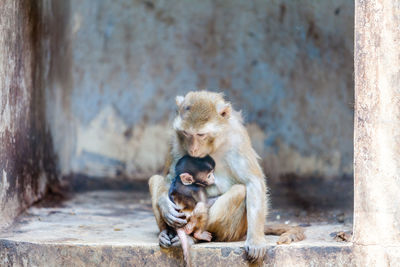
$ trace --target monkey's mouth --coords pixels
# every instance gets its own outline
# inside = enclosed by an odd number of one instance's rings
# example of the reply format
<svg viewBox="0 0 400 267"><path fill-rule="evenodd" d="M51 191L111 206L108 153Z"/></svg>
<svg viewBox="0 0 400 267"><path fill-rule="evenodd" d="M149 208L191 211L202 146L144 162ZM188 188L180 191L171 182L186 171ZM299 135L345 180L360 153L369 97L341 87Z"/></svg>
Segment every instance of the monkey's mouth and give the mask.
<svg viewBox="0 0 400 267"><path fill-rule="evenodd" d="M208 155L204 153L200 154L195 154L189 153L190 156L196 158L203 158L207 156Z"/></svg>

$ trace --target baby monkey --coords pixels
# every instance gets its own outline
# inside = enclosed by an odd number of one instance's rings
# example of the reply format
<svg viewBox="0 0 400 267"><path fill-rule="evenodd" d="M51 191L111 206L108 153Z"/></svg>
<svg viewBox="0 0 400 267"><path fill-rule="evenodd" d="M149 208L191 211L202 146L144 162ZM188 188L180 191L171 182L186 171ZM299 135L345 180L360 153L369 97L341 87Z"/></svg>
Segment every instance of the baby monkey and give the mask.
<svg viewBox="0 0 400 267"><path fill-rule="evenodd" d="M205 187L213 184L215 180L214 177L215 161L209 156L202 158L196 158L186 155L179 160L175 167L175 177L171 184L169 192L169 198L180 208L180 212L184 213L188 222L185 227L177 229L176 230L182 245L183 252L186 265L190 265L189 245L187 235L193 234L194 238L200 240L211 241L212 237L211 233L207 232L206 230L208 219L207 197Z"/></svg>

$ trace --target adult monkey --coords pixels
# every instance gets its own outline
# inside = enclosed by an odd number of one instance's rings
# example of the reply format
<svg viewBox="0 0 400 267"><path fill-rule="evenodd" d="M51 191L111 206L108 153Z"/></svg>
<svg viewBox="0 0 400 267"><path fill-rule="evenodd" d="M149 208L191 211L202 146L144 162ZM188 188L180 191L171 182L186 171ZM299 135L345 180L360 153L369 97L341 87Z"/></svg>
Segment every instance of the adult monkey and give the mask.
<svg viewBox="0 0 400 267"><path fill-rule="evenodd" d="M150 178L149 183L153 209L160 232L159 239L161 247L168 247L180 241L170 229L183 227L187 222L176 206L168 197L168 190L175 173L175 165L178 160L187 153L194 157L202 157L209 155L216 161L215 178L215 184L207 189L207 193L210 198L214 197L214 201L209 211L209 222L206 230L211 232L216 241L236 241L241 240L246 236L245 248L249 260L253 262L264 257L266 250L264 235L265 220L267 213L267 200L265 178L262 170L257 161L259 157L253 149L247 131L243 125L241 113L233 110L230 103L225 101L222 94L206 91L188 92L185 97L180 96L176 97L178 112L173 124L175 132L173 136L171 148L166 166L166 177L155 175ZM287 243L304 239L303 233L300 228L290 228L286 226L285 230L279 227L265 229L271 234L282 234L278 243Z"/></svg>

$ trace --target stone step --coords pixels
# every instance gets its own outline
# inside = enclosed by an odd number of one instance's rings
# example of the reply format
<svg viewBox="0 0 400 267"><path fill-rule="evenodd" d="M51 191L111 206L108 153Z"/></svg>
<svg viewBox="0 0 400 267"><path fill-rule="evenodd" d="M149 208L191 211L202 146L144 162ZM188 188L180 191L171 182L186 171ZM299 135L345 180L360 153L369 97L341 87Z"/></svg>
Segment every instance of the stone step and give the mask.
<svg viewBox="0 0 400 267"><path fill-rule="evenodd" d="M159 249L157 238L158 230L151 209L150 201L147 193L141 192L117 191L91 191L77 194L68 200L58 203L47 200L32 207L19 217L12 227L0 233L0 266L183 266L183 260L180 248L167 249ZM277 237L273 236L266 236L266 243L268 251L264 258L263 266L352 266L352 243L338 242L333 239L331 233L350 230L352 226L348 224L316 222L306 228L306 240L289 245L276 245ZM243 248L244 242L228 242L222 243L212 242L193 245L191 249L192 259L194 266L248 266Z"/></svg>

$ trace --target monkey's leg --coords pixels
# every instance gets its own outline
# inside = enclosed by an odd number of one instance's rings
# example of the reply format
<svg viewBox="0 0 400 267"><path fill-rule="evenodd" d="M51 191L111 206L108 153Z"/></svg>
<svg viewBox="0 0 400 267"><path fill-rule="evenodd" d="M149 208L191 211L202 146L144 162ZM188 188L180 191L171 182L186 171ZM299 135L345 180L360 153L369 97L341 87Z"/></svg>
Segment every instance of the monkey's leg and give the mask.
<svg viewBox="0 0 400 267"><path fill-rule="evenodd" d="M175 232L176 231L171 230L178 227L182 227L186 224L186 220L180 218L185 215L176 211L177 207L173 202L169 200L167 192L168 192L169 185L166 181L165 178L159 175L153 175L149 180L149 190L151 195L153 212L158 226L160 230L159 238L159 242L160 246L166 248L171 246L180 245L179 239ZM163 200L162 204L164 208L164 217L161 211L160 200ZM169 224L172 226L168 226L165 220L169 220Z"/></svg>
<svg viewBox="0 0 400 267"><path fill-rule="evenodd" d="M195 216L191 216L189 220L188 219L188 223L182 228L184 229L186 234L189 235L193 232L197 224L197 218Z"/></svg>
<svg viewBox="0 0 400 267"><path fill-rule="evenodd" d="M196 239L201 240L208 241L209 243L212 239L212 235L211 233L207 231L203 231L199 229L200 230L195 231L193 235Z"/></svg>
<svg viewBox="0 0 400 267"><path fill-rule="evenodd" d="M246 195L246 186L241 184L235 184L228 191L219 197L211 207L209 211L209 217L207 231L211 232L214 236L216 241L235 241L242 240L246 234L247 230L246 205L245 201Z"/></svg>
<svg viewBox="0 0 400 267"><path fill-rule="evenodd" d="M157 202L162 193L165 193L167 190L165 182L163 177L159 175L153 175L149 180L149 189L152 201L152 206L153 212L155 216L156 221L159 228L160 232L162 232L167 229L167 225L162 218L161 215Z"/></svg>
<svg viewBox="0 0 400 267"><path fill-rule="evenodd" d="M292 242L297 242L305 239L304 230L302 227L296 226L291 226L283 224L277 224L279 225L275 225L265 226L264 231L265 234L276 235L280 235L279 239L276 244L289 244Z"/></svg>
<svg viewBox="0 0 400 267"><path fill-rule="evenodd" d="M207 204L203 202L198 202L195 207L192 213L189 221L186 225L185 228L186 234L191 234L193 231L198 232L197 235L201 236L200 234L204 231L206 230L208 219L208 211ZM207 239L202 238L198 238L195 236L198 239L205 240L209 241L209 235L205 234L205 235Z"/></svg>

